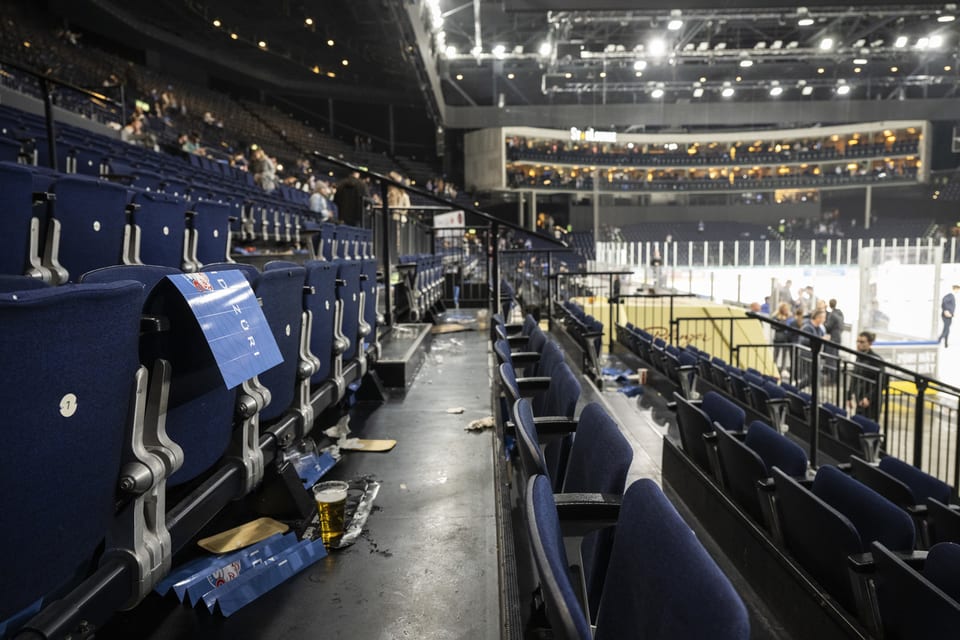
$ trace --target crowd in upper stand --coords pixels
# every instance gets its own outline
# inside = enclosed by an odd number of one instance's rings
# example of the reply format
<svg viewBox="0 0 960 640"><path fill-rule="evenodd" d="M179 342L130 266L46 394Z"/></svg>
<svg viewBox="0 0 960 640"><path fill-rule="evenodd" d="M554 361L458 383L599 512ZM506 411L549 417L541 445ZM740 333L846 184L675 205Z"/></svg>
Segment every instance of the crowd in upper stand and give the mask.
<svg viewBox="0 0 960 640"><path fill-rule="evenodd" d="M323 203L334 199L336 182L344 176L344 171L314 168L305 154L314 151L344 159L377 172L401 176L401 183L426 186L427 190L454 199L459 193L429 165L405 158L394 158L375 150L373 140L367 135L363 150L341 141L307 122L303 122L272 107L231 97L187 82L171 78L84 42L83 33L66 28L55 28L27 8L13 6L5 14L0 32L0 57L57 79L101 94L126 105L127 114L105 102L99 105L78 93L64 89L53 92L55 104L118 129L124 142L177 155L197 155L253 173L256 183L269 193L282 184L310 194L319 213L331 209ZM39 82L31 75L0 65L0 84L26 94L41 97ZM372 188L369 195L374 204L379 204L379 188Z"/></svg>

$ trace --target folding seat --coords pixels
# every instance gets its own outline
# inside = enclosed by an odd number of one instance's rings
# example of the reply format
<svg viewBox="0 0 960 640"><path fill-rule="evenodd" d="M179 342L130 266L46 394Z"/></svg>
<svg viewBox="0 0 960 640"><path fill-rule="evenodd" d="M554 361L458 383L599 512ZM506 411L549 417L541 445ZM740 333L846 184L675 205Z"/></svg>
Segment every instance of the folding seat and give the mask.
<svg viewBox="0 0 960 640"><path fill-rule="evenodd" d="M704 436L714 431L714 427L710 418L702 409L699 402L693 402L681 397L678 393L674 393L674 399L677 409L677 423L681 444L684 451L701 469L710 472L712 469Z"/></svg>
<svg viewBox="0 0 960 640"><path fill-rule="evenodd" d="M0 163L0 192L4 197L3 210L0 214L0 235L4 240L4 247L0 254L0 273L12 275L27 275L52 281L52 273L41 264L44 243L43 230L46 215L35 211L33 172L19 165Z"/></svg>
<svg viewBox="0 0 960 640"><path fill-rule="evenodd" d="M337 285L336 289L337 299L342 308L342 318L340 328L342 334L349 343L343 353L343 359L347 361L357 359L365 363L365 356L362 347L364 339L371 329L362 320L363 311L361 307L361 266L359 262L340 259L333 262L338 266L337 275Z"/></svg>
<svg viewBox="0 0 960 640"><path fill-rule="evenodd" d="M746 415L744 410L717 392L709 391L703 397L701 408L711 421L718 424L723 428L729 431L742 432L744 427Z"/></svg>
<svg viewBox="0 0 960 640"><path fill-rule="evenodd" d="M53 187L57 199L54 208L54 218L48 226L47 234L52 234L52 238L48 238L44 261L56 272L62 267L74 282L85 272L104 266L123 264L128 253L129 231L127 226L129 193L126 188L87 177L71 176L57 180Z"/></svg>
<svg viewBox="0 0 960 640"><path fill-rule="evenodd" d="M618 499L622 496L633 455L632 447L625 439L617 425L598 403L591 403L585 406L575 424L562 426L560 431L550 428L555 425L542 423L538 429L529 401L522 399L515 404L513 411L517 426L517 436L523 479L520 486L525 487L527 479L539 474L550 478L541 446L550 438L572 430L578 434L572 446L562 489L565 494L604 494ZM592 531L582 539L579 552L584 573L585 596L589 606L591 619L595 619L613 538L612 528Z"/></svg>
<svg viewBox="0 0 960 640"><path fill-rule="evenodd" d="M194 204L193 209L194 214L191 218L191 261L200 265L213 263L230 262L231 232L232 219L236 218L234 210L230 205L211 201L201 201Z"/></svg>
<svg viewBox="0 0 960 640"><path fill-rule="evenodd" d="M270 391L271 401L260 413L261 421L272 421L283 415L287 410L292 409L300 416L302 425L301 436L309 431L313 422L313 412L310 400L310 378L319 367L318 359L309 352L310 321L303 309L303 300L306 272L305 268L294 263L281 261L272 261L267 264L257 283L255 291L283 359L281 363L258 376L260 383Z"/></svg>
<svg viewBox="0 0 960 640"><path fill-rule="evenodd" d="M560 361L554 366L549 376L549 385L545 392L532 403L536 419L572 421L581 392L581 386L565 362ZM550 474L558 491L562 487L564 470L566 469L569 452L573 438L568 434L546 446L545 456ZM521 397L522 392L512 367L503 363L499 370L502 387L507 397L507 409L510 410Z"/></svg>
<svg viewBox="0 0 960 640"><path fill-rule="evenodd" d="M0 136L0 162L7 162L14 163L18 162L21 150L21 146L19 142L4 136Z"/></svg>
<svg viewBox="0 0 960 640"><path fill-rule="evenodd" d="M345 384L342 368L342 355L346 348L346 341L341 335L342 306L336 296L336 285L338 265L332 262L315 260L305 263L306 277L303 301L303 308L312 315L312 328L309 345L311 353L318 358L318 368L311 377L311 385L317 385L329 380L333 380L338 389L337 400L345 394Z"/></svg>
<svg viewBox="0 0 960 640"><path fill-rule="evenodd" d="M863 457L870 463L875 463L879 458L879 452L883 442L883 437L878 423L863 415L855 415L848 417L841 415L835 415L833 419L838 439L855 451L862 452Z"/></svg>
<svg viewBox="0 0 960 640"><path fill-rule="evenodd" d="M837 429L836 424L839 418L847 417L846 410L827 402L822 402L818 408L820 421L819 426L820 431L834 438L837 438Z"/></svg>
<svg viewBox="0 0 960 640"><path fill-rule="evenodd" d="M758 411L767 415L771 424L775 426L780 433L785 433L787 429L786 416L789 406L789 401L786 391L775 383L768 380L762 380L762 384L749 383L751 394L753 398L753 405Z"/></svg>
<svg viewBox="0 0 960 640"><path fill-rule="evenodd" d="M893 456L885 456L880 459L879 465L875 466L868 461L855 456L850 456L851 472L854 478L868 486L902 508L913 517L917 528L918 538L924 542L925 547L930 547L931 541L927 529L927 514L925 506L929 498L944 504L949 503L954 491L951 486L913 466Z"/></svg>
<svg viewBox="0 0 960 640"><path fill-rule="evenodd" d="M746 608L733 587L653 480L641 479L632 484L624 495L598 613L595 635L579 602L570 577L556 506L549 482L544 476L536 476L527 486L525 505L529 533L553 637L562 640L604 640L629 637L658 638L712 638L718 640L747 639L751 634Z"/></svg>
<svg viewBox="0 0 960 640"><path fill-rule="evenodd" d="M870 552L870 542L879 541L891 550L909 553L914 549L915 531L911 518L897 506L871 489L832 466L824 466L819 469L809 491L778 468L772 469L776 494L776 512L786 549L817 582L849 612L857 613L862 594L856 589L848 574L848 559L849 555Z"/></svg>
<svg viewBox="0 0 960 640"><path fill-rule="evenodd" d="M38 600L80 579L94 564L114 521L117 487L135 420L143 419L138 393L144 391L146 377L138 362L142 285L130 281L99 285L68 285L0 294L0 350L8 356L0 397L5 415L4 445L0 467L0 504L5 524L0 530L0 543L8 552L0 585L0 622L27 608L35 610ZM54 357L40 357L37 344Z"/></svg>
<svg viewBox="0 0 960 640"><path fill-rule="evenodd" d="M803 449L783 436L761 421L753 421L747 431L746 438L742 441L732 432L725 430L716 430L719 464L723 485L737 503L741 505L756 522L772 528L774 524L768 500L760 495L758 483L771 477L770 471L774 465L790 476L801 478L805 477L808 461Z"/></svg>
<svg viewBox="0 0 960 640"><path fill-rule="evenodd" d="M190 272L198 267L191 262L190 239L187 227L187 203L182 199L161 193L152 193L139 191L134 194L132 203L130 243L133 250L127 261L134 264L162 265Z"/></svg>
<svg viewBox="0 0 960 640"><path fill-rule="evenodd" d="M916 567L916 563L909 564L878 542L872 544L873 561L876 568L876 590L878 598L879 627L885 640L936 640L954 636L960 625L960 545L949 543L938 544L931 548L925 559L921 571Z"/></svg>

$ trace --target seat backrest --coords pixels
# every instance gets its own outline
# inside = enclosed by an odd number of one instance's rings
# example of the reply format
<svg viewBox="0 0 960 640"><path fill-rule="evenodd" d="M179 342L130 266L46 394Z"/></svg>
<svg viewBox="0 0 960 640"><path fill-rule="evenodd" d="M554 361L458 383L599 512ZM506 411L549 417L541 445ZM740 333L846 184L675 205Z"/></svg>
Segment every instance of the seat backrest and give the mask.
<svg viewBox="0 0 960 640"><path fill-rule="evenodd" d="M710 466L705 442L703 438L704 434L713 432L713 425L709 417L697 406L691 403L675 392L674 399L677 404L677 424L682 446L687 455L703 470L709 470Z"/></svg>
<svg viewBox="0 0 960 640"><path fill-rule="evenodd" d="M112 519L122 450L138 361L142 284L127 281L107 284L69 285L0 294L0 352L4 353L5 383L0 386L0 401L4 408L4 439L0 479L0 509L5 525L0 528L0 544L9 551L0 582L0 620L4 620L46 594L60 587L79 570L89 567ZM41 357L39 344L45 352L56 357Z"/></svg>
<svg viewBox="0 0 960 640"><path fill-rule="evenodd" d="M95 179L83 177L65 177L56 181L54 188L57 198L54 206L55 218L60 222L60 239L59 262L69 272L70 280L76 282L83 273L100 267L122 264L127 205L129 196L126 188Z"/></svg>
<svg viewBox="0 0 960 640"><path fill-rule="evenodd" d="M721 427L727 430L739 432L743 430L746 416L745 412L743 409L720 394L713 391L709 391L704 395L701 407L704 413L714 422L719 423Z"/></svg>
<svg viewBox="0 0 960 640"><path fill-rule="evenodd" d="M363 259L361 262L361 274L366 278L361 280L361 290L365 293L364 320L371 328L371 341L375 334L377 323L377 296L376 294L378 286L377 279L377 263L375 259Z"/></svg>
<svg viewBox="0 0 960 640"><path fill-rule="evenodd" d="M304 308L312 313L312 332L309 343L311 353L319 359L320 367L311 378L311 384L318 384L331 377L333 356L335 314L337 265L331 262L314 260L306 263L306 288L303 299Z"/></svg>
<svg viewBox="0 0 960 640"><path fill-rule="evenodd" d="M306 271L302 266L289 262L273 261L266 265L255 290L262 309L283 359L281 363L258 376L260 382L270 390L271 401L260 413L261 420L272 420L282 415L290 406L294 400L300 356L303 305L303 293Z"/></svg>
<svg viewBox="0 0 960 640"><path fill-rule="evenodd" d="M745 640L750 637L750 625L747 610L733 586L704 548L690 528L652 479L640 479L629 487L624 496L597 620L596 640L610 640L628 638L710 638L718 640Z"/></svg>
<svg viewBox="0 0 960 640"><path fill-rule="evenodd" d="M231 228L230 220L235 210L229 205L217 202L202 201L194 204L195 215L192 222L192 228L196 233L197 239L196 256L201 264L219 263L228 260Z"/></svg>
<svg viewBox="0 0 960 640"><path fill-rule="evenodd" d="M550 375L551 379L550 385L547 391L547 399L544 408L546 412L541 415L572 417L581 393L581 386L576 377L565 362L560 362L553 370Z"/></svg>
<svg viewBox="0 0 960 640"><path fill-rule="evenodd" d="M4 293L21 291L46 288L52 285L43 280L25 275L14 275L0 274L0 292Z"/></svg>
<svg viewBox="0 0 960 640"><path fill-rule="evenodd" d="M725 486L737 503L741 505L757 523L763 523L763 514L757 487L758 481L769 477L769 469L758 454L737 439L731 432L722 429L716 431L720 470Z"/></svg>
<svg viewBox="0 0 960 640"><path fill-rule="evenodd" d="M163 266L149 265L116 265L105 267L88 272L80 276L80 282L84 284L117 282L123 280L131 280L139 282L144 285L141 295L141 307L149 294L158 283L169 275L181 273L178 269Z"/></svg>
<svg viewBox="0 0 960 640"><path fill-rule="evenodd" d="M591 640L592 636L589 624L579 603L568 572L569 567L550 481L544 476L534 476L527 485L525 499L526 520L533 554L540 579L540 584L545 604L545 611L555 638L559 640Z"/></svg>
<svg viewBox="0 0 960 640"><path fill-rule="evenodd" d="M846 516L858 531L866 552L870 542L879 541L889 548L898 551L909 551L913 549L915 540L915 528L909 515L892 502L875 491L834 467L827 465L818 469L811 491L820 498Z"/></svg>
<svg viewBox="0 0 960 640"><path fill-rule="evenodd" d="M3 238L3 251L0 251L0 274L25 275L30 263L31 219L35 216L32 199L33 189L33 178L30 170L13 164L0 163L0 191L3 195L3 209L0 213L0 238ZM41 253L43 238L38 238L38 248Z"/></svg>
<svg viewBox="0 0 960 640"><path fill-rule="evenodd" d="M850 455L851 474L854 478L902 508L907 509L918 504L917 498L913 494L909 487L897 478L857 456Z"/></svg>
<svg viewBox="0 0 960 640"><path fill-rule="evenodd" d="M513 405L513 415L516 425L518 448L523 476L529 478L538 475L549 476L546 462L542 451L531 405L527 399L520 398Z"/></svg>
<svg viewBox="0 0 960 640"><path fill-rule="evenodd" d="M627 476L633 457L633 449L621 432L620 428L599 403L592 402L586 405L580 413L575 437L570 451L563 482L563 493L600 493L621 496L625 490ZM584 562L584 576L592 620L596 618L613 539L613 529L608 529L591 533L585 537L581 545L581 556Z"/></svg>
<svg viewBox="0 0 960 640"><path fill-rule="evenodd" d="M772 471L776 493L776 511L787 550L800 564L824 589L849 611L855 611L855 600L848 575L847 558L851 554L863 552L865 546L852 522L842 513L775 467Z"/></svg>
<svg viewBox="0 0 960 640"><path fill-rule="evenodd" d="M859 425L864 433L879 433L880 429L879 423L863 415L857 414L850 416L851 420Z"/></svg>
<svg viewBox="0 0 960 640"><path fill-rule="evenodd" d="M933 498L943 503L949 503L954 489L949 485L935 477L893 456L884 456L879 463L879 468L905 484L911 491L915 500L915 504L921 504L928 498Z"/></svg>
<svg viewBox="0 0 960 640"><path fill-rule="evenodd" d="M960 511L952 509L947 504L929 497L926 502L928 509L928 523L931 543L946 542L955 542L960 543Z"/></svg>
<svg viewBox="0 0 960 640"><path fill-rule="evenodd" d="M140 240L139 253L141 262L150 265L161 265L179 269L183 268L186 225L186 215L187 204L181 199L159 193L138 192L133 199L133 203L137 205L132 215L132 221L140 230Z"/></svg>
<svg viewBox="0 0 960 640"><path fill-rule="evenodd" d="M184 450L184 464L167 481L168 488L187 482L210 468L226 451L233 430L237 396L237 389L227 389L207 342L195 317L182 297L172 284L166 285L161 282L148 296L144 306L144 313L167 319L168 327L165 331L145 334L141 341L141 357L151 370L155 359L162 358L170 363L172 373L166 427L168 436Z"/></svg>
<svg viewBox="0 0 960 640"><path fill-rule="evenodd" d="M801 478L805 475L808 464L808 460L803 448L790 440L762 421L753 421L748 429L744 444L756 453L770 470L775 466L788 475Z"/></svg>
<svg viewBox="0 0 960 640"><path fill-rule="evenodd" d="M338 264L338 279L343 281L343 285L337 287L337 297L342 303L343 309L342 332L350 343L343 355L344 362L354 358L358 355L358 345L360 340L359 329L360 280L361 266L359 262L353 261L340 260L335 262Z"/></svg>
<svg viewBox="0 0 960 640"><path fill-rule="evenodd" d="M502 338L498 338L494 343L494 351L498 360L498 364L508 364L513 368L513 362L510 347L508 341Z"/></svg>
<svg viewBox="0 0 960 640"><path fill-rule="evenodd" d="M948 588L956 582L956 575L960 573L960 567L957 563L957 545L943 544L934 546L928 553L922 574L913 569L883 545L875 542L872 549L876 570L876 576L880 615L885 640L911 640L917 638L943 638L954 637L960 625L960 601L956 592L951 595L934 581L946 578L935 565L944 564L948 574L953 573L945 582Z"/></svg>

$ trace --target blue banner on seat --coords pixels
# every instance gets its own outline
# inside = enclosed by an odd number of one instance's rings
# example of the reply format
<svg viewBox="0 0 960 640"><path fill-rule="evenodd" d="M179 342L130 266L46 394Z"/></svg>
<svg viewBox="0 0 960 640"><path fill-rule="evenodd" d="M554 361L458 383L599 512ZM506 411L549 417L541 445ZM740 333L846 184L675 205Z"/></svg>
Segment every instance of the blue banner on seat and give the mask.
<svg viewBox="0 0 960 640"><path fill-rule="evenodd" d="M200 325L228 389L236 387L244 381L268 370L282 362L282 358L266 319L250 286L243 274L238 269L215 272L169 275L169 279L183 296Z"/></svg>

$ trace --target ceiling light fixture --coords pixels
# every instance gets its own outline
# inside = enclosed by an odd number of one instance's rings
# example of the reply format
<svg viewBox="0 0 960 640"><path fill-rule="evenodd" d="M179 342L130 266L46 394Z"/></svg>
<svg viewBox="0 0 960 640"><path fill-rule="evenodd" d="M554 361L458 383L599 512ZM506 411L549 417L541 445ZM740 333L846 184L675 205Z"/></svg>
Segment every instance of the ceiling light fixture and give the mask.
<svg viewBox="0 0 960 640"><path fill-rule="evenodd" d="M644 60L638 60L634 62L633 67L635 71L641 71L645 70L647 66L647 62Z"/></svg>
<svg viewBox="0 0 960 640"><path fill-rule="evenodd" d="M507 79L511 80L515 79L515 74L513 73L508 73L507 75Z"/></svg>
<svg viewBox="0 0 960 640"><path fill-rule="evenodd" d="M908 38L905 36L899 36L895 41L894 46L897 48L902 48L906 46L908 42Z"/></svg>
<svg viewBox="0 0 960 640"><path fill-rule="evenodd" d="M740 61L739 66L742 68L747 68L752 67L754 63L751 59L745 59Z"/></svg>
<svg viewBox="0 0 960 640"><path fill-rule="evenodd" d="M809 85L802 87L801 94L804 96L808 96L812 95L814 88L813 86Z"/></svg>
<svg viewBox="0 0 960 640"><path fill-rule="evenodd" d="M313 25L314 24L314 20L312 18L308 17L304 19L304 24L309 27Z"/></svg>
<svg viewBox="0 0 960 640"><path fill-rule="evenodd" d="M230 38L233 40L237 40L239 36L235 33L230 33Z"/></svg>
<svg viewBox="0 0 960 640"><path fill-rule="evenodd" d="M681 29L683 25L683 21L678 19L670 20L666 28L671 31L677 31Z"/></svg>
<svg viewBox="0 0 960 640"><path fill-rule="evenodd" d="M505 45L501 44L496 44L493 48L491 52L496 58L503 58L506 53L506 49Z"/></svg>
<svg viewBox="0 0 960 640"><path fill-rule="evenodd" d="M947 23L952 22L956 19L954 15L942 15L937 18L938 23Z"/></svg>
<svg viewBox="0 0 960 640"><path fill-rule="evenodd" d="M656 38L648 42L647 49L652 55L657 56L661 56L665 54L666 50L666 42L662 39Z"/></svg>
<svg viewBox="0 0 960 640"><path fill-rule="evenodd" d="M890 72L895 73L897 73L899 70L900 69L896 66L891 66L890 68Z"/></svg>
<svg viewBox="0 0 960 640"><path fill-rule="evenodd" d="M651 93L651 97L655 99L659 99L663 97L664 95L664 90L659 88L655 88Z"/></svg>
<svg viewBox="0 0 960 640"><path fill-rule="evenodd" d="M549 42L545 41L539 45L538 52L541 57L548 57L552 54L553 48Z"/></svg>
<svg viewBox="0 0 960 640"><path fill-rule="evenodd" d="M777 86L770 88L769 94L770 96L775 97L779 96L783 93L783 89L784 88Z"/></svg>
<svg viewBox="0 0 960 640"><path fill-rule="evenodd" d="M868 63L868 60L865 58L857 58L852 61L856 65L864 65Z"/></svg>
<svg viewBox="0 0 960 640"><path fill-rule="evenodd" d="M832 49L834 45L834 39L831 37L826 37L821 40L819 45L819 49L824 51Z"/></svg>
<svg viewBox="0 0 960 640"><path fill-rule="evenodd" d="M724 88L721 92L721 96L725 98L729 98L733 96L735 92L735 90L731 87L726 87L728 88Z"/></svg>
<svg viewBox="0 0 960 640"><path fill-rule="evenodd" d="M212 23L214 27L218 28L221 27L222 24L220 20L218 19L214 19Z"/></svg>
<svg viewBox="0 0 960 640"><path fill-rule="evenodd" d="M258 42L258 46L262 49L266 49L267 48L267 44L265 41L261 40Z"/></svg>
<svg viewBox="0 0 960 640"><path fill-rule="evenodd" d="M844 84L836 87L836 93L839 95L844 96L849 94L852 88L848 85Z"/></svg>
<svg viewBox="0 0 960 640"><path fill-rule="evenodd" d="M341 62L342 66L346 67L349 66L349 60L347 59L342 59Z"/></svg>
<svg viewBox="0 0 960 640"><path fill-rule="evenodd" d="M446 57L451 58L456 57L458 53L457 47L450 45L446 47L445 52Z"/></svg>
<svg viewBox="0 0 960 640"><path fill-rule="evenodd" d="M464 77L462 74L458 74L454 77L459 81L462 81Z"/></svg>
<svg viewBox="0 0 960 640"><path fill-rule="evenodd" d="M798 26L803 27L811 26L815 23L814 19L809 17L805 17L807 18L802 18L798 20Z"/></svg>
<svg viewBox="0 0 960 640"><path fill-rule="evenodd" d="M704 90L702 87L698 87L693 90L693 94L692 94L694 98L699 98L703 96Z"/></svg>
<svg viewBox="0 0 960 640"><path fill-rule="evenodd" d="M330 39L328 39L326 43L329 47L333 47L335 44L334 40Z"/></svg>

